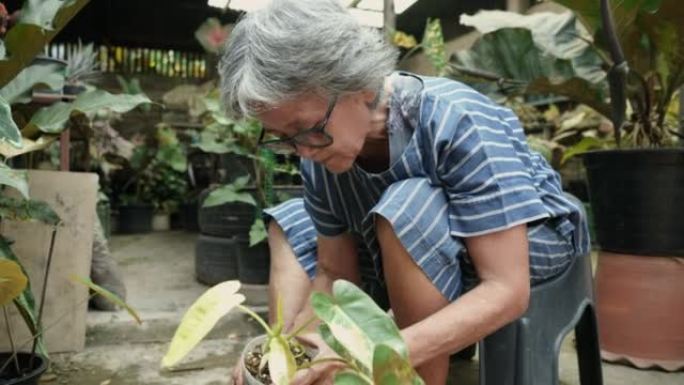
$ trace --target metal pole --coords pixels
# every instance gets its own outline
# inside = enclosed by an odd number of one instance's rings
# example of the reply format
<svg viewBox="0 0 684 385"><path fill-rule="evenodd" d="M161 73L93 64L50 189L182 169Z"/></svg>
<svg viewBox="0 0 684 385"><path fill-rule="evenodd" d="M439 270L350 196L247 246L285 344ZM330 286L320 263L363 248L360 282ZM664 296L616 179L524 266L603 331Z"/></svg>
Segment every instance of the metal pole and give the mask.
<svg viewBox="0 0 684 385"><path fill-rule="evenodd" d="M390 34L396 32L396 17L394 5L394 0L384 0L383 17L383 22L385 34L387 35L387 38L390 38Z"/></svg>

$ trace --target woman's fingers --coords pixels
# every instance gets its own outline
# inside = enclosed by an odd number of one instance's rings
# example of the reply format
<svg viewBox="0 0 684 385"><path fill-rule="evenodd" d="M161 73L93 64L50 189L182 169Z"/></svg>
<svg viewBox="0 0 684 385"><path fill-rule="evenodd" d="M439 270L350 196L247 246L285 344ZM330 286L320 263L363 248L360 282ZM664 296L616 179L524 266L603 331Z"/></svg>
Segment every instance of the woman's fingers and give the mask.
<svg viewBox="0 0 684 385"><path fill-rule="evenodd" d="M234 367L232 373L233 385L243 385L242 371L242 367L238 361Z"/></svg>

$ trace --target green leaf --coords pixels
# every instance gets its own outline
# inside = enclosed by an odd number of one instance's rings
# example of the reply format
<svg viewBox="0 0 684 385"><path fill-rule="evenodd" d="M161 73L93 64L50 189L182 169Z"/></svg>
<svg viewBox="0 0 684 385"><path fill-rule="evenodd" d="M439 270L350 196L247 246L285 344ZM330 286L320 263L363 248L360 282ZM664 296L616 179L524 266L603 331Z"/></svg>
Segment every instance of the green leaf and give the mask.
<svg viewBox="0 0 684 385"><path fill-rule="evenodd" d="M379 343L387 344L400 352L402 356L407 357L407 349L397 327L392 320L367 294L350 282L342 280L336 280L333 285L333 296L316 292L311 296L311 304L315 313L329 328L332 334L357 361L368 371L372 369L373 352L375 345Z"/></svg>
<svg viewBox="0 0 684 385"><path fill-rule="evenodd" d="M37 84L43 84L47 86L52 90L61 90L64 85L64 64L60 64L52 62L46 63L39 63L31 65L25 68L14 78L6 85L0 89L0 96L3 97L11 104L19 102L29 102L31 99L31 91Z"/></svg>
<svg viewBox="0 0 684 385"><path fill-rule="evenodd" d="M14 147L21 147L22 143L21 135L19 129L13 119L10 104L0 95L0 142L6 142L10 144Z"/></svg>
<svg viewBox="0 0 684 385"><path fill-rule="evenodd" d="M18 199L0 195L0 218L4 219L22 221L39 221L49 225L56 226L61 222L60 218L51 208L46 202L36 200Z"/></svg>
<svg viewBox="0 0 684 385"><path fill-rule="evenodd" d="M274 335L269 338L269 346L268 359L269 373L274 384L277 385L288 385L294 376L296 371L296 364L295 359L289 347L287 340L281 335Z"/></svg>
<svg viewBox="0 0 684 385"><path fill-rule="evenodd" d="M32 336L37 336L37 347L39 352L47 357L47 351L45 347L43 334L41 333L42 327L38 322L37 315L37 308L29 280L24 290L13 302L24 321ZM6 238L0 235L0 260L9 260L18 264L26 277L29 277L25 269L12 250Z"/></svg>
<svg viewBox="0 0 684 385"><path fill-rule="evenodd" d="M336 374L334 378L334 385L375 385L370 382L363 377L356 373L351 371L343 371Z"/></svg>
<svg viewBox="0 0 684 385"><path fill-rule="evenodd" d="M256 206L256 202L251 194L247 192L240 192L236 187L237 181L236 183L225 185L214 190L210 193L204 201L202 207L211 207L229 203L240 202Z"/></svg>
<svg viewBox="0 0 684 385"><path fill-rule="evenodd" d="M352 362L356 364L357 367L361 367L359 363L349 352L334 336L328 325L321 323L318 327L319 334L325 343L334 351L341 357L348 362Z"/></svg>
<svg viewBox="0 0 684 385"><path fill-rule="evenodd" d="M378 344L375 348L373 356L373 380L375 385L424 385L423 381L418 375L407 359L388 346L383 344Z"/></svg>
<svg viewBox="0 0 684 385"><path fill-rule="evenodd" d="M142 320L134 309L122 299L118 296L110 291L98 285L93 282L88 278L81 277L77 276L72 276L71 279L74 282L82 284L86 286L99 295L100 295L110 302L126 310L135 320L138 324L142 324Z"/></svg>
<svg viewBox="0 0 684 385"><path fill-rule="evenodd" d="M18 148L5 142L0 141L0 154L7 159L31 152L41 150L47 147L55 141L58 137L57 135L44 135L35 140L36 141L26 138L27 137L22 138L22 145Z"/></svg>
<svg viewBox="0 0 684 385"><path fill-rule="evenodd" d="M27 137L38 130L46 133L53 134L60 133L64 128L65 124L69 119L72 113L79 112L86 114L92 113L103 109L107 109L119 113L124 113L129 111L141 104L152 102L144 95L132 95L126 94L114 95L102 90L95 90L80 94L74 102L70 103L59 103L40 109L32 118L28 125L22 131Z"/></svg>
<svg viewBox="0 0 684 385"><path fill-rule="evenodd" d="M436 19L432 20L428 19L425 28L423 40L421 44L430 62L435 69L438 76L442 76L446 73L447 59L443 34L440 20Z"/></svg>
<svg viewBox="0 0 684 385"><path fill-rule="evenodd" d="M260 243L266 239L267 239L267 231L264 222L261 218L257 218L254 222L250 229L249 235L250 237L250 247Z"/></svg>
<svg viewBox="0 0 684 385"><path fill-rule="evenodd" d="M0 306L3 306L12 301L22 293L27 286L28 280L22 271L21 267L15 262L10 260L0 259Z"/></svg>
<svg viewBox="0 0 684 385"><path fill-rule="evenodd" d="M27 172L24 170L16 170L11 168L5 164L0 162L0 185L6 185L11 187L19 191L24 198L27 199L29 198L29 189L27 177Z"/></svg>
<svg viewBox="0 0 684 385"><path fill-rule="evenodd" d="M576 156L584 153L591 150L604 148L605 146L604 142L599 139L592 137L586 136L576 144L570 147L565 151L561 160L561 164L563 164L570 159Z"/></svg>
<svg viewBox="0 0 684 385"><path fill-rule="evenodd" d="M0 61L0 87L4 86L11 80L33 60L36 55L42 51L47 43L87 4L89 0L71 0L65 2L54 17L52 21L53 30L47 31L36 25L20 22L14 25L7 33L4 38L5 47L8 55L6 59ZM30 12L25 16L30 19L34 19Z"/></svg>
<svg viewBox="0 0 684 385"><path fill-rule="evenodd" d="M209 332L223 316L246 300L243 295L237 293L241 284L237 281L226 281L209 289L196 300L185 314L173 337L168 350L162 361L162 366L167 368L173 366L189 353Z"/></svg>
<svg viewBox="0 0 684 385"><path fill-rule="evenodd" d="M591 35L577 21L574 15L568 12L559 14L545 13L526 15L500 11L483 11L473 16L463 15L462 23L478 28L483 34L470 49L456 52L452 59L452 68L454 76L472 84L476 78L486 82L486 88L482 91L492 93L501 92L513 94L560 95L590 106L609 117L611 108L607 102L608 93L605 72L602 67L603 59L591 43Z"/></svg>
<svg viewBox="0 0 684 385"><path fill-rule="evenodd" d="M47 30L53 29L53 21L57 13L63 5L67 4L69 1L61 0L26 0L20 15L19 23L33 24Z"/></svg>

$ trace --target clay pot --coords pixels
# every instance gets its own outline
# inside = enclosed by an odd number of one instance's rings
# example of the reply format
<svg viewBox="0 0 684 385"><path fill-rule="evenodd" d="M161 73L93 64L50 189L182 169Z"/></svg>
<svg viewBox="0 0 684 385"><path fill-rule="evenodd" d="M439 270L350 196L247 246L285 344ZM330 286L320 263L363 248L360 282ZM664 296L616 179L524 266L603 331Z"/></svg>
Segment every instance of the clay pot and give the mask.
<svg viewBox="0 0 684 385"><path fill-rule="evenodd" d="M642 256L601 252L599 256L596 278L597 310L602 357L609 361L626 361L639 368L658 367L670 371L678 370L684 368L684 257L670 257Z"/></svg>

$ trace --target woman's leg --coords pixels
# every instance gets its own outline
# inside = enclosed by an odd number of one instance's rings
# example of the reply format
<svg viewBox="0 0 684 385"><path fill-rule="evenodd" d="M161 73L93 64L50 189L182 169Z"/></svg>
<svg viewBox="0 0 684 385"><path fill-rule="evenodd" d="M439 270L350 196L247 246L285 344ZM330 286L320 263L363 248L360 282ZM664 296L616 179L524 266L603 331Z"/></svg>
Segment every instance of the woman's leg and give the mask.
<svg viewBox="0 0 684 385"><path fill-rule="evenodd" d="M392 309L399 327L404 328L423 319L449 304L447 300L409 254L397 237L391 224L383 217L377 216L376 220L377 236L381 248L384 273ZM427 385L445 385L449 367L449 355L445 355L436 358L416 369Z"/></svg>
<svg viewBox="0 0 684 385"><path fill-rule="evenodd" d="M302 266L299 262L282 229L275 220L271 220L268 227L268 240L271 258L269 288L269 320L272 325L275 321L277 301L281 301L286 331L290 327L296 316L309 298L311 287L310 279Z"/></svg>

